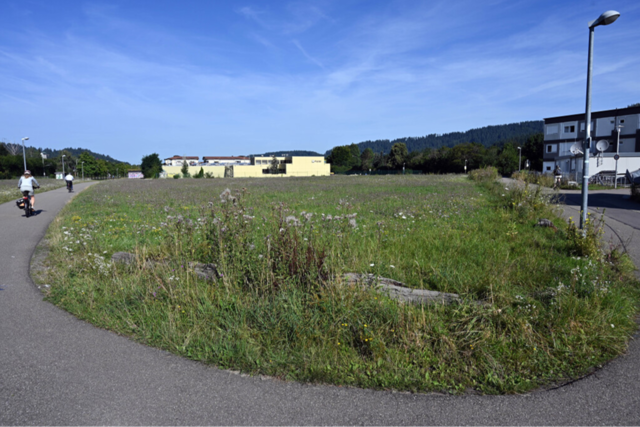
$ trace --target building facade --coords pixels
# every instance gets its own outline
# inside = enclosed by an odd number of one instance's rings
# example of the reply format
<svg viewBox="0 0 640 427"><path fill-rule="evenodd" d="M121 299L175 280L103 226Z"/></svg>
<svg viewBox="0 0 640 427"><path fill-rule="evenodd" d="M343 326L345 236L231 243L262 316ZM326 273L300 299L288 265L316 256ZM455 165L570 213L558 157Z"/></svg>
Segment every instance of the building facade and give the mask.
<svg viewBox="0 0 640 427"><path fill-rule="evenodd" d="M242 156L221 157L211 156L205 156L202 163L205 165L218 166L241 165L251 165L251 158Z"/></svg>
<svg viewBox="0 0 640 427"><path fill-rule="evenodd" d="M624 176L626 170L632 171L640 168L640 107L629 107L620 109L592 112L591 117L591 147L588 151L589 157L589 177L598 174L608 174L615 175L616 165L616 155L618 159L618 177ZM565 175L574 175L577 181L581 181L583 164L583 143L586 135L585 124L585 113L548 118L544 119L544 138L543 173L552 173L557 164Z"/></svg>
<svg viewBox="0 0 640 427"><path fill-rule="evenodd" d="M185 160L190 166L197 166L199 162L199 156L181 156L175 155L172 157L164 159L164 164L168 166L182 166Z"/></svg>
<svg viewBox="0 0 640 427"><path fill-rule="evenodd" d="M265 156L258 156L250 158L230 157L223 159L235 159L223 165L219 160L215 164L215 159L222 159L218 157L204 157L204 161L188 169L191 175L199 172L202 167L204 174L209 174L215 178L232 177L238 178L273 177L330 176L330 164L326 163L325 158L321 156L306 157L300 156L276 157L276 164L273 163L273 157ZM170 178L181 173L181 165L167 164L165 160L161 177ZM214 164L206 162L214 160Z"/></svg>

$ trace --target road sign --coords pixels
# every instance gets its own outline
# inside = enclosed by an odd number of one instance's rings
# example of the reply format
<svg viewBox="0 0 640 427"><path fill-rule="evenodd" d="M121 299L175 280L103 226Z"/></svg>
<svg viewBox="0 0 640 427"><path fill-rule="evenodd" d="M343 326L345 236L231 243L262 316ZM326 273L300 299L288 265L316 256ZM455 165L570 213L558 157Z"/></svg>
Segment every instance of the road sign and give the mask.
<svg viewBox="0 0 640 427"><path fill-rule="evenodd" d="M615 156L614 154L614 160L618 161L620 157L617 153Z"/></svg>

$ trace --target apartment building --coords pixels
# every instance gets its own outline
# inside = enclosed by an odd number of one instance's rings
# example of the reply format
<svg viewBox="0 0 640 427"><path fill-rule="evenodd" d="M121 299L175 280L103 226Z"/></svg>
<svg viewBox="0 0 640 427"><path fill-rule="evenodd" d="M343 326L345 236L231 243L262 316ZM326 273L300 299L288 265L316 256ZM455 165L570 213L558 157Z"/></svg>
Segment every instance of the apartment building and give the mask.
<svg viewBox="0 0 640 427"><path fill-rule="evenodd" d="M589 177L598 174L614 174L617 158L618 164L618 177L624 176L626 170L633 171L640 168L640 107L629 107L620 109L592 112L591 117L591 146L588 151L589 157ZM563 173L569 175L574 174L579 180L582 175L583 160L582 147L586 135L585 124L585 113L548 118L544 119L544 139L543 172L550 173L559 165Z"/></svg>

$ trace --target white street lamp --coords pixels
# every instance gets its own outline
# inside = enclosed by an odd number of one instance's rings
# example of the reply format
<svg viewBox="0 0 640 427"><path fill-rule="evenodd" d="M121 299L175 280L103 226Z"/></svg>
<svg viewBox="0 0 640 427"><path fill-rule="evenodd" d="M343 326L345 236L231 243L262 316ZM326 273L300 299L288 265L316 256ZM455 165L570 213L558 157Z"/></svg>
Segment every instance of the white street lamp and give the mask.
<svg viewBox="0 0 640 427"><path fill-rule="evenodd" d="M519 152L519 173L521 170L521 147L517 147L517 148Z"/></svg>
<svg viewBox="0 0 640 427"><path fill-rule="evenodd" d="M85 161L81 162L82 172L82 179L84 182L84 170L83 168L84 162Z"/></svg>
<svg viewBox="0 0 640 427"><path fill-rule="evenodd" d="M62 164L63 180L65 175L64 162L64 157L67 156L63 154L62 157Z"/></svg>
<svg viewBox="0 0 640 427"><path fill-rule="evenodd" d="M625 126L622 125L617 125L617 142L616 147L615 164L615 172L614 185L614 189L617 189L618 166L619 155L619 151L620 137L621 128Z"/></svg>
<svg viewBox="0 0 640 427"><path fill-rule="evenodd" d="M589 158L591 147L591 90L592 68L592 57L594 33L595 26L604 25L608 25L614 22L620 16L619 12L611 10L605 12L596 20L589 22L589 37L588 60L587 82L586 101L585 128L586 132L583 147L583 173L582 196L582 212L580 222L580 228L584 229L587 217L588 199Z"/></svg>
<svg viewBox="0 0 640 427"><path fill-rule="evenodd" d="M24 142L25 140L29 140L29 137L26 137L22 138L23 153L24 171L28 170L27 169L26 162L25 147Z"/></svg>
<svg viewBox="0 0 640 427"><path fill-rule="evenodd" d="M46 176L45 171L44 160L47 156L47 155L41 152L40 154L42 159L43 167L43 177L45 177Z"/></svg>

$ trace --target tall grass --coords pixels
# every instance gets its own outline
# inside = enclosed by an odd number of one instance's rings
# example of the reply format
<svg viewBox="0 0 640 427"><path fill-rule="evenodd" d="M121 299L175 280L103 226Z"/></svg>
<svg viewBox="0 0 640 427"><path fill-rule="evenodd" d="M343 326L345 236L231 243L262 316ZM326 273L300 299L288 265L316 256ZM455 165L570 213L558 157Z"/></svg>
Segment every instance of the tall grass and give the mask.
<svg viewBox="0 0 640 427"><path fill-rule="evenodd" d="M48 274L41 279L52 285L48 299L84 319L146 343L218 366L294 380L416 391L436 390L459 393L471 388L487 393L520 393L542 384L573 378L623 352L634 328L639 294L623 257L599 252L578 256L570 231L551 210L543 192L529 188L505 188L494 183L476 184L459 176L336 176L316 179L240 180L159 180L101 184L78 195L56 220L48 232L51 248ZM370 273L402 281L411 287L458 293L464 302L453 305L416 306L397 302L372 289L342 282L343 273ZM110 256L118 250L136 253L136 262L128 265L111 263ZM192 262L207 263L215 275L209 280L196 276ZM554 220L560 231L535 226L539 216Z"/></svg>

